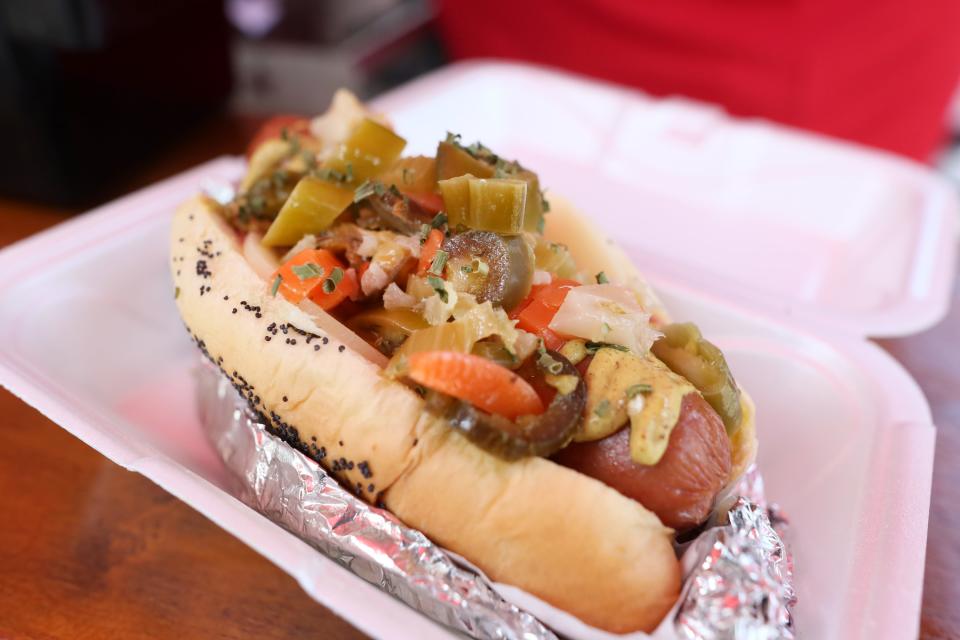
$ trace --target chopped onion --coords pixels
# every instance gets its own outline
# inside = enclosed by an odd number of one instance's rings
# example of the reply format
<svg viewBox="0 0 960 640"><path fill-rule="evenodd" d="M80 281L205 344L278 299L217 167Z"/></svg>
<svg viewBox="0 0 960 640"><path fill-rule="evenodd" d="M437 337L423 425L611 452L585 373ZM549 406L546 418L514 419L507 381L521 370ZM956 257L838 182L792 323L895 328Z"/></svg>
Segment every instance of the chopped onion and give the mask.
<svg viewBox="0 0 960 640"><path fill-rule="evenodd" d="M395 283L391 282L384 291L383 298L384 308L388 310L395 309L409 309L417 305L418 299L406 293Z"/></svg>
<svg viewBox="0 0 960 640"><path fill-rule="evenodd" d="M521 330L517 330L517 336L514 345L514 351L518 361L523 362L534 353L539 345L540 338L534 334Z"/></svg>
<svg viewBox="0 0 960 640"><path fill-rule="evenodd" d="M390 276L377 261L372 261L369 267L364 273L361 278L361 288L364 294L369 296L384 289L391 280Z"/></svg>
<svg viewBox="0 0 960 640"><path fill-rule="evenodd" d="M670 317L665 307L655 292L646 281L639 277L631 277L627 284L632 288L638 299L641 306L652 315L651 322L656 328L670 322Z"/></svg>
<svg viewBox="0 0 960 640"><path fill-rule="evenodd" d="M359 229L359 232L361 240L360 244L356 247L356 253L360 256L366 258L373 256L379 247L380 243L380 237L376 232L372 232L365 229Z"/></svg>
<svg viewBox="0 0 960 640"><path fill-rule="evenodd" d="M280 267L280 262L272 249L261 245L262 235L256 232L248 232L244 238L243 247L243 254L249 265L260 278L266 281L270 280L273 274Z"/></svg>
<svg viewBox="0 0 960 640"><path fill-rule="evenodd" d="M458 293L450 284L442 280L441 281L446 292L447 301L445 303L441 298L441 296L435 293L422 300L422 312L424 317L430 325L435 326L439 325L447 321L452 315L458 301Z"/></svg>
<svg viewBox="0 0 960 640"><path fill-rule="evenodd" d="M597 342L604 342L620 345L637 354L644 354L661 334L650 325L650 313L641 307L634 292L626 286L610 284L597 284L571 288L548 328L558 333Z"/></svg>
<svg viewBox="0 0 960 640"><path fill-rule="evenodd" d="M397 244L407 249L410 253L412 257L419 257L421 252L421 245L419 236L407 236L399 234L394 234L393 241Z"/></svg>
<svg viewBox="0 0 960 640"><path fill-rule="evenodd" d="M302 251L308 249L315 249L317 245L317 240L315 235L307 234L300 239L282 258L281 262L285 263Z"/></svg>

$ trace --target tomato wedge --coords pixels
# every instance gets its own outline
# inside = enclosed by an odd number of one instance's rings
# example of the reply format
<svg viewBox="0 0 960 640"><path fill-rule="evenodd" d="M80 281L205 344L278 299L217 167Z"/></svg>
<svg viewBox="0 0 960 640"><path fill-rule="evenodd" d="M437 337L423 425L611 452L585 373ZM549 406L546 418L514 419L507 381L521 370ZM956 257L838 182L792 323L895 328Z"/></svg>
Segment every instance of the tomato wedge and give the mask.
<svg viewBox="0 0 960 640"><path fill-rule="evenodd" d="M510 370L480 356L452 351L427 351L410 354L408 375L411 380L426 387L468 402L480 410L513 419L519 416L543 413L544 407L537 393L529 383Z"/></svg>
<svg viewBox="0 0 960 640"><path fill-rule="evenodd" d="M548 285L538 285L532 288L530 294L511 314L511 318L518 320L517 327L540 337L548 349L556 350L560 349L566 340L550 329L549 325L558 310L563 303L570 289L581 285L577 281L566 279L554 278Z"/></svg>
<svg viewBox="0 0 960 640"><path fill-rule="evenodd" d="M322 249L307 249L300 252L280 267L272 276L271 287L276 286L278 291L289 301L295 304L308 297L324 310L332 309L349 297L356 295L359 289L355 272L348 275L345 265L329 251Z"/></svg>

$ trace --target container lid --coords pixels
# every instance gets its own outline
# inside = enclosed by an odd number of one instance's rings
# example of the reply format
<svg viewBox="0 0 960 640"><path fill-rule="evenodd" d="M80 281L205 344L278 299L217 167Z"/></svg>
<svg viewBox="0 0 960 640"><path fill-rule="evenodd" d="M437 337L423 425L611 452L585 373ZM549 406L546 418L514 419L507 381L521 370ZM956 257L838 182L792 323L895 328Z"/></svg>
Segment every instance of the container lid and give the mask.
<svg viewBox="0 0 960 640"><path fill-rule="evenodd" d="M537 170L546 189L560 192L597 221L651 277L674 280L765 313L861 336L893 336L916 332L938 321L946 311L953 277L958 230L958 206L955 188L928 168L896 156L762 121L730 118L719 108L682 99L652 99L643 93L536 67L493 63L460 63L428 75L376 100L374 107L388 113L398 129L415 142L410 152L432 153L428 141L442 138L447 128L462 134L466 142L478 141Z"/></svg>

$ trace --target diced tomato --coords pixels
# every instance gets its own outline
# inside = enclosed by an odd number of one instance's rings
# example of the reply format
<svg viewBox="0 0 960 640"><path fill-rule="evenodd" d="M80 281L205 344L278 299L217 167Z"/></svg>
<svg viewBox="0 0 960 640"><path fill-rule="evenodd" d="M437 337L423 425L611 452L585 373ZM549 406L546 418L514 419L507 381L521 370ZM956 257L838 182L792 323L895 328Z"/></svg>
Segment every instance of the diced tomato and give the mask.
<svg viewBox="0 0 960 640"><path fill-rule="evenodd" d="M309 136L309 120L302 116L285 114L273 116L262 125L256 134L251 140L246 151L246 156L248 161L255 149L267 140L281 137L284 129L290 134L294 134L302 136Z"/></svg>
<svg viewBox="0 0 960 640"><path fill-rule="evenodd" d="M554 278L549 284L534 286L527 298L509 315L518 321L517 327L541 337L548 349L557 350L567 341L550 329L549 325L558 310L563 303L570 289L580 284L573 280Z"/></svg>
<svg viewBox="0 0 960 640"><path fill-rule="evenodd" d="M357 294L359 290L356 274L348 277L345 265L330 252L324 249L307 249L297 254L278 269L271 280L271 287L277 276L281 278L278 290L287 300L295 304L308 297L319 306L326 310L334 308L345 299ZM336 268L341 270L341 278L330 293L324 291L324 282L330 279ZM310 270L315 271L314 275L310 275ZM296 271L293 267L302 267Z"/></svg>
<svg viewBox="0 0 960 640"><path fill-rule="evenodd" d="M587 371L594 357L593 355L587 355L587 356L576 365L575 365L582 378L586 378Z"/></svg>
<svg viewBox="0 0 960 640"><path fill-rule="evenodd" d="M442 198L439 194L431 192L425 193L401 191L405 197L416 204L425 211L432 214L436 214L444 209L444 202Z"/></svg>
<svg viewBox="0 0 960 640"><path fill-rule="evenodd" d="M438 250L439 250L444 238L443 232L438 229L432 229L422 247L418 265L417 273L421 275L428 271Z"/></svg>

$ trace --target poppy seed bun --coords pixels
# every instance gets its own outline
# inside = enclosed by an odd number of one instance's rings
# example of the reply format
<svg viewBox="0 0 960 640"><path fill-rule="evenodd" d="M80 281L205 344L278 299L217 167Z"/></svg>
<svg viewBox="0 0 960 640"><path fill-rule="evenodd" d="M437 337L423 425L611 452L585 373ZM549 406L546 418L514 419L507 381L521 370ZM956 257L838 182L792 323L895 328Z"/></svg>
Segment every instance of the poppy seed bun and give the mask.
<svg viewBox="0 0 960 640"><path fill-rule="evenodd" d="M198 347L223 371L268 423L271 431L322 464L335 478L370 502L380 501L401 520L479 566L491 579L521 588L593 626L616 633L654 629L676 600L680 585L680 568L672 547L672 533L648 510L598 481L539 457L507 462L475 446L423 408L423 400L405 385L382 376L376 359L353 334L326 314L313 316L269 291L269 285L254 273L243 256L238 237L217 212L217 205L202 196L184 203L174 216L171 238L171 261L179 311ZM550 222L569 214L554 206Z"/></svg>

